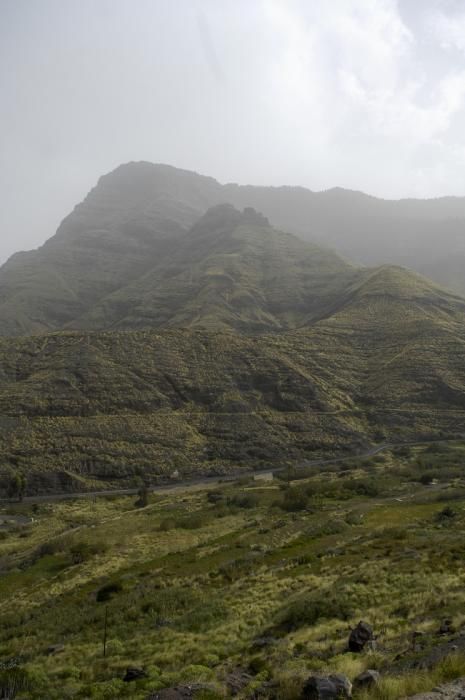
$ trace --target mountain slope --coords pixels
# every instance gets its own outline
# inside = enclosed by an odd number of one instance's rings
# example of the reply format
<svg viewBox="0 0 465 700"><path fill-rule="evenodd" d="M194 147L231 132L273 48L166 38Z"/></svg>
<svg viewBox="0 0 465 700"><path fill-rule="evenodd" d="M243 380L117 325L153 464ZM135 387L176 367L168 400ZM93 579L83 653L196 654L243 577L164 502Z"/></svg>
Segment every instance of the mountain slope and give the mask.
<svg viewBox="0 0 465 700"><path fill-rule="evenodd" d="M180 330L92 333L86 332L60 333L21 339L0 339L0 450L4 466L28 472L30 490L86 488L102 481L109 485L127 484L141 471L150 479L165 477L177 469L182 474L223 473L240 468L289 464L330 452L347 453L386 439L393 442L461 434L465 423L465 302L450 296L427 281L398 268L383 267L350 286L331 315L297 331L249 336L235 333Z"/></svg>
<svg viewBox="0 0 465 700"><path fill-rule="evenodd" d="M218 187L214 180L171 168L160 166L156 168L144 163L125 166L101 178L98 184L62 223L56 234L37 251L15 254L0 270L0 333L4 335L19 335L44 332L60 328L87 310L101 298L140 276L161 260L186 230L208 207L209 199L201 194L197 197L198 181L209 191Z"/></svg>
<svg viewBox="0 0 465 700"><path fill-rule="evenodd" d="M178 243L169 256L162 259L158 265L132 283L110 295L69 326L96 330L176 327L218 330L232 329L243 332L279 331L307 324L325 313L347 286L360 276L360 271L346 263L335 254L272 228L263 216L250 209L241 213L230 205L219 205L208 211Z"/></svg>
<svg viewBox="0 0 465 700"><path fill-rule="evenodd" d="M159 270L165 261L189 249L185 239L192 227L210 207L226 202L240 208L252 207L262 212L273 225L309 240L332 246L353 260L367 264L392 263L406 265L465 295L463 268L465 252L465 198L447 198L422 201L418 200L384 201L360 193L337 189L317 193L301 188L221 185L213 179L171 167L141 162L127 164L104 176L86 198L63 222L55 235L40 250L14 255L0 270L0 335L17 335L45 332L71 326L98 327L99 315L104 322L107 311L118 326L125 316L109 309L126 294L143 294L149 299L154 291L143 275L153 275L155 284L168 285L167 276L160 280ZM169 325L169 309L152 311L145 320ZM278 327L290 325L288 320L263 319L260 312L256 327ZM144 315L127 313L127 327L140 327ZM188 324L193 323L194 313L193 309L187 313Z"/></svg>
<svg viewBox="0 0 465 700"><path fill-rule="evenodd" d="M329 452L344 454L386 440L394 442L462 433L465 422L465 300L415 273L396 266L358 269L335 253L272 227L266 217L247 205L241 212L221 198L229 191L248 201L250 189L265 206L269 190L220 185L208 178L148 164L132 164L109 174L63 223L56 235L37 252L15 255L0 271L0 334L19 337L0 337L0 472L15 469L28 474L30 491L92 488L101 481L111 486L130 483L141 473L154 480L172 474L226 473L239 468L291 464ZM284 189L281 204L291 198L316 201L308 224L316 232L322 197L309 193ZM349 215L337 202L347 201L352 209L363 194L326 193L334 219ZM431 218L440 222L446 202L431 204ZM420 205L403 203L404 213L414 215ZM285 206L273 212L286 218Z"/></svg>
<svg viewBox="0 0 465 700"><path fill-rule="evenodd" d="M465 257L465 198L449 197L427 200L383 200L362 193L336 188L321 192L312 192L304 188L282 187L247 187L225 185L225 199L240 207L254 206L264 213L274 225L295 233L305 239L309 239L334 248L343 255L356 262L367 265L394 264L409 267L429 276L435 281L461 294L465 294L465 276L454 261Z"/></svg>

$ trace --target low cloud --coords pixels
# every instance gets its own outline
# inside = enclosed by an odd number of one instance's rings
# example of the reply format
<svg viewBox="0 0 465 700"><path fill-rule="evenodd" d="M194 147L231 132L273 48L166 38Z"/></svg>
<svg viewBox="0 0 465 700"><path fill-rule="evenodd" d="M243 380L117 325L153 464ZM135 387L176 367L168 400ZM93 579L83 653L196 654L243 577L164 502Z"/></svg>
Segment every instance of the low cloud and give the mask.
<svg viewBox="0 0 465 700"><path fill-rule="evenodd" d="M464 194L463 175L465 164L465 15L462 4L437 0L332 0L328 3L303 0L172 0L111 0L68 2L57 0L3 0L0 10L0 148L2 153L0 187L5 205L0 215L0 261L16 249L35 247L52 234L61 220L103 173L125 161L143 159L194 169L224 181L261 184L298 184L318 190L338 185L386 197Z"/></svg>

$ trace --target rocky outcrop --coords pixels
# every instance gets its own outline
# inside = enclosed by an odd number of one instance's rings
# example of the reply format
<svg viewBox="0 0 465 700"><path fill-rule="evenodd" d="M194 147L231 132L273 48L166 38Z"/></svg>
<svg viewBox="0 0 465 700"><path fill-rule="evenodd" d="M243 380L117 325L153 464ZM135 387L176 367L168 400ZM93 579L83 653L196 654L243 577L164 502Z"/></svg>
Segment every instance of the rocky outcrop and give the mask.
<svg viewBox="0 0 465 700"><path fill-rule="evenodd" d="M225 681L226 686L229 692L232 696L236 696L252 681L253 677L248 673L242 669L236 669L232 671L226 676Z"/></svg>
<svg viewBox="0 0 465 700"><path fill-rule="evenodd" d="M354 689L361 690L366 690L371 688L378 684L380 679L380 674L378 671L371 669L367 669L367 670L358 675L354 680L353 685Z"/></svg>
<svg viewBox="0 0 465 700"><path fill-rule="evenodd" d="M348 678L342 674L334 674L327 676L313 676L309 677L304 686L300 700L333 700L350 699L352 696L352 685Z"/></svg>
<svg viewBox="0 0 465 700"><path fill-rule="evenodd" d="M350 633L348 644L349 651L359 653L363 651L368 644L373 644L374 640L373 629L367 622L360 621L356 627Z"/></svg>
<svg viewBox="0 0 465 700"><path fill-rule="evenodd" d="M465 697L465 678L461 678L449 683L443 684L435 688L430 692L417 694L413 696L410 696L410 700L463 700Z"/></svg>

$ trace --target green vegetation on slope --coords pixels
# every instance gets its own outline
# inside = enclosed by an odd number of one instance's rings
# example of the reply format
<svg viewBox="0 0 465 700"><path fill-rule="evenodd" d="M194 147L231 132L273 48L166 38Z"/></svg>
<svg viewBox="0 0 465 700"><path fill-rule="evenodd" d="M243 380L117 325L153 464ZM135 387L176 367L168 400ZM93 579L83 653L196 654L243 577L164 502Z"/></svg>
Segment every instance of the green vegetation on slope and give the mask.
<svg viewBox="0 0 465 700"><path fill-rule="evenodd" d="M465 485L463 478L464 445L411 448L367 461L342 464L293 482L219 484L214 490L191 489L154 495L146 508L134 508L133 499L88 500L64 504L16 507L16 513L34 515L31 526L4 531L0 544L0 654L5 663L17 664L24 675L24 700L62 700L66 698L146 698L151 690L180 683L208 682L213 689L211 697L223 697L230 673L242 668L250 677L239 697L251 697L252 689L269 683L263 697L274 693L282 700L298 700L304 679L312 672L343 672L352 679L365 668L379 669L383 681L368 697L390 700L433 687L437 682L464 673L463 647L452 649L464 624L464 581ZM359 654L346 652L349 631L361 618L373 625L377 649ZM127 666L143 668L148 676L133 683L122 682ZM437 468L441 480L429 487L418 478L433 465ZM108 612L107 656L103 658L103 629L106 608ZM437 635L443 619L450 619L448 634Z"/></svg>
<svg viewBox="0 0 465 700"><path fill-rule="evenodd" d="M261 188L220 185L215 180L171 167L146 163L129 163L104 176L81 204L63 221L55 235L37 251L16 254L0 270L0 335L25 335L72 327L97 329L175 326L226 327L248 332L296 327L326 313L328 302L344 288L356 271L331 252L272 230L264 221L235 222L239 230L226 232L220 221L217 238L207 226L216 216L201 220L206 211L226 201L241 208L255 207L269 217L272 224L304 238L333 246L353 260L367 264L393 263L407 265L463 293L458 261L463 258L462 233L465 212L462 200L450 198L445 200L388 202L340 189L316 194L301 188Z"/></svg>
<svg viewBox="0 0 465 700"><path fill-rule="evenodd" d="M209 210L177 245L168 259L163 258L159 264L133 283L106 297L83 316L75 320L69 327L97 330L176 327L215 330L231 329L244 333L280 331L305 325L328 313L348 287L364 275L359 270L347 264L334 253L302 241L296 237L273 229L264 217L253 210L238 211L229 205L222 205Z"/></svg>
<svg viewBox="0 0 465 700"><path fill-rule="evenodd" d="M353 452L374 443L463 434L465 407L465 328L462 303L399 269L384 268L350 290L335 313L302 331L248 337L230 333L173 330L160 332L67 333L21 339L3 339L0 343L0 419L2 423L0 445L4 466L29 474L29 489L79 490L95 486L96 480L110 484L130 484L139 473L155 480L179 470L180 474L206 473L289 464L330 452Z"/></svg>

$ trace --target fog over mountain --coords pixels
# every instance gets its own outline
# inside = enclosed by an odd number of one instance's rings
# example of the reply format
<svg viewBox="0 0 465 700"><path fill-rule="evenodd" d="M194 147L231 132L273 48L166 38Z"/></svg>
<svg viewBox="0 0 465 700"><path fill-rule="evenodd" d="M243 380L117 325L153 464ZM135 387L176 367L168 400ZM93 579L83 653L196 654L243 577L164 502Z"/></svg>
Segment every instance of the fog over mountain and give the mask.
<svg viewBox="0 0 465 700"><path fill-rule="evenodd" d="M317 191L339 186L387 198L464 195L465 137L463 130L465 95L465 14L463 2L451 0L335 0L329 3L294 0L176 1L152 0L83 0L65 3L60 0L1 0L0 5L0 190L3 202L0 215L0 261L14 252L39 246L53 233L63 218L101 176L125 161L141 160L166 163L211 175L221 182L261 185L299 185Z"/></svg>
<svg viewBox="0 0 465 700"><path fill-rule="evenodd" d="M84 200L73 209L50 239L39 250L15 254L0 269L0 335L21 335L67 329L109 330L178 327L264 332L300 327L327 315L350 284L372 272L368 267L387 263L406 266L465 297L464 264L465 197L391 202L338 188L317 194L303 188L222 185L215 179L166 165L139 162L125 164L102 177ZM331 247L347 258L345 262Z"/></svg>

